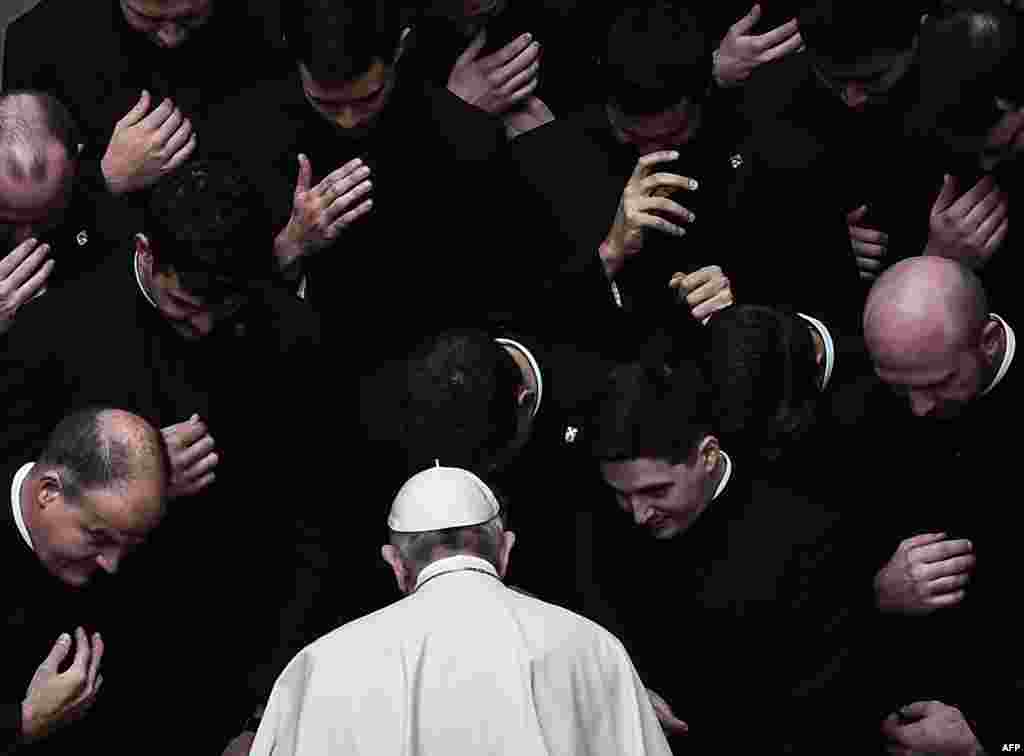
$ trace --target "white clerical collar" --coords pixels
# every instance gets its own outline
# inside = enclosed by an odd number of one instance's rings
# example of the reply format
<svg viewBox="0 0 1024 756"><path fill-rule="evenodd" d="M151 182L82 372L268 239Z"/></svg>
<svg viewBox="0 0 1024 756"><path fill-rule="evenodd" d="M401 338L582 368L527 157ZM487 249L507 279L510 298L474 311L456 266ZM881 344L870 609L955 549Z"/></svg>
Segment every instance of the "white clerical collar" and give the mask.
<svg viewBox="0 0 1024 756"><path fill-rule="evenodd" d="M136 251L133 260L133 267L136 280L139 288L144 297L153 307L158 309L157 304L145 286L142 279L141 262L141 257L138 251Z"/></svg>
<svg viewBox="0 0 1024 756"><path fill-rule="evenodd" d="M418 575L414 591L419 589L424 583L431 579L451 572L472 571L486 573L500 580L496 569L491 563L484 559L473 555L457 554L433 562L424 568Z"/></svg>
<svg viewBox="0 0 1024 756"><path fill-rule="evenodd" d="M732 463L730 458L724 450L720 450L720 452L725 461L725 471L718 485L712 498L712 500L716 499L725 489L731 477L732 471Z"/></svg>
<svg viewBox="0 0 1024 756"><path fill-rule="evenodd" d="M825 352L825 372L822 380L821 391L824 392L828 385L833 372L836 357L834 342L829 330L823 322L811 316L801 313L797 313L798 316L808 322L818 333L821 337L824 344Z"/></svg>
<svg viewBox="0 0 1024 756"><path fill-rule="evenodd" d="M531 418L536 416L540 408L543 392L543 386L542 375L539 364L533 355L524 345L517 341L507 338L496 338L495 341L503 346L509 346L522 353L527 360L535 379L537 390L536 402L531 413Z"/></svg>
<svg viewBox="0 0 1024 756"><path fill-rule="evenodd" d="M15 523L23 539L30 549L34 551L34 547L28 530L24 520L21 504L21 491L24 481L35 464L30 462L25 464L15 473L12 484L11 491L11 505Z"/></svg>
<svg viewBox="0 0 1024 756"><path fill-rule="evenodd" d="M982 397L992 391L1004 378L1011 364L1014 357L1016 345L1015 333L1009 324L1000 316L991 312L990 317L996 320L1003 327L1006 340L1006 345L1003 359L995 376L989 385L981 394Z"/></svg>

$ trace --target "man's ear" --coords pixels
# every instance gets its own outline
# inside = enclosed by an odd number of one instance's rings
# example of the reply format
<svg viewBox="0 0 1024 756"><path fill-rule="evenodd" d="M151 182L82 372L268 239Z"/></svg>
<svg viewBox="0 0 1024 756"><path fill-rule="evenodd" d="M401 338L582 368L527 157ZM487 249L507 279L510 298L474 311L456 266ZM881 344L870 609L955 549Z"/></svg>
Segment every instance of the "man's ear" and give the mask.
<svg viewBox="0 0 1024 756"><path fill-rule="evenodd" d="M408 577L408 572L401 558L397 548L389 544L384 544L381 549L381 553L383 558L390 566L395 576L397 585L401 593L406 594L410 592L407 587Z"/></svg>
<svg viewBox="0 0 1024 756"><path fill-rule="evenodd" d="M146 235L140 232L135 234L135 251L142 259L144 265L151 269L153 264L153 254L152 247Z"/></svg>
<svg viewBox="0 0 1024 756"><path fill-rule="evenodd" d="M35 503L40 512L53 506L60 501L64 494L62 483L58 474L54 470L43 474L39 480L36 491L35 499Z"/></svg>
<svg viewBox="0 0 1024 756"><path fill-rule="evenodd" d="M704 470L706 474L711 474L718 464L721 454L720 444L717 438L711 435L706 435L698 447L698 462Z"/></svg>
<svg viewBox="0 0 1024 756"><path fill-rule="evenodd" d="M1005 337L1002 325L993 318L984 326L981 337L981 348L986 360L990 366L994 366Z"/></svg>
<svg viewBox="0 0 1024 756"><path fill-rule="evenodd" d="M501 538L502 540L498 558L498 568L499 576L504 579L507 572L509 560L509 556L516 539L516 534L512 531L503 531Z"/></svg>

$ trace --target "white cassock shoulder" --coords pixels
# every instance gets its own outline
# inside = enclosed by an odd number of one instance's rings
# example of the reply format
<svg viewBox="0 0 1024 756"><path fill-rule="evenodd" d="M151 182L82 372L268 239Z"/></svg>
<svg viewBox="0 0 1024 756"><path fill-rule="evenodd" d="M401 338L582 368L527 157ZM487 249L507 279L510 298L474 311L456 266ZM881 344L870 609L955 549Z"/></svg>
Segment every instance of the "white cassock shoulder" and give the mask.
<svg viewBox="0 0 1024 756"><path fill-rule="evenodd" d="M297 739L302 703L307 691L310 668L310 655L304 650L290 662L275 683L249 756L285 756L296 752Z"/></svg>

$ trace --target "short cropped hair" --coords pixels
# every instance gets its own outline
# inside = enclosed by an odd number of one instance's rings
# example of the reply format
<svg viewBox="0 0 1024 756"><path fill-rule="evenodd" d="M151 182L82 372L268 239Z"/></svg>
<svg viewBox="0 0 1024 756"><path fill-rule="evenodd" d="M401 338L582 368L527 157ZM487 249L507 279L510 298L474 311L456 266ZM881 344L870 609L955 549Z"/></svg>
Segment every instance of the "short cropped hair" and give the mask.
<svg viewBox="0 0 1024 756"><path fill-rule="evenodd" d="M146 210L145 231L153 247L157 268L172 268L178 273L185 290L211 301L218 301L228 294L243 291L249 281L269 277L270 241L273 235L261 196L232 162L221 158L187 162L159 182L153 191Z"/></svg>
<svg viewBox="0 0 1024 756"><path fill-rule="evenodd" d="M395 0L290 0L282 4L282 24L287 46L296 60L306 66L314 81L329 83L348 82L368 72L376 58L389 63L397 48L400 39L402 15L401 9Z"/></svg>
<svg viewBox="0 0 1024 756"><path fill-rule="evenodd" d="M425 341L408 360L406 394L404 405L406 451L409 469L421 469L439 458L445 465L461 467L480 473L514 438L517 425L516 389L522 382L521 374L513 359L491 334L481 329L461 328L447 330Z"/></svg>
<svg viewBox="0 0 1024 756"><path fill-rule="evenodd" d="M392 531L390 535L390 542L398 550L401 560L414 575L434 560L455 554L472 554L491 562L496 568L502 544L501 534L505 531L500 514L485 523L471 526L418 533L400 533Z"/></svg>
<svg viewBox="0 0 1024 756"><path fill-rule="evenodd" d="M818 0L802 10L798 17L800 35L810 53L839 65L855 64L875 54L902 52L910 49L920 28L921 4L910 2L893 2L889 0Z"/></svg>
<svg viewBox="0 0 1024 756"><path fill-rule="evenodd" d="M1002 116L995 104L996 98L1005 98L1018 107L1024 104L1024 85L1019 74L1024 58L1018 48L1018 20L1004 10L993 8L984 10L956 10L930 21L928 33L921 37L921 102L908 119L909 131L916 137L926 140L934 148L974 163L989 130Z"/></svg>
<svg viewBox="0 0 1024 756"><path fill-rule="evenodd" d="M39 465L59 468L66 497L72 500L79 499L85 491L109 489L137 479L140 473L155 469L164 481L170 480L171 465L166 447L155 428L149 426L144 437L135 449L121 437L104 431L102 419L105 408L91 407L74 412L60 421L50 436L38 460Z"/></svg>
<svg viewBox="0 0 1024 756"><path fill-rule="evenodd" d="M662 1L648 6L629 6L611 23L602 68L608 101L625 115L649 115L665 111L685 99L695 103L702 100L711 83L712 69L712 46L710 37L703 31L694 14L678 5Z"/></svg>
<svg viewBox="0 0 1024 756"><path fill-rule="evenodd" d="M700 443L711 431L710 395L706 381L697 366L688 361L671 368L633 363L618 366L611 371L605 389L599 401L591 436L591 454L600 461L624 461L643 458L660 459L676 464L692 458Z"/></svg>
<svg viewBox="0 0 1024 756"><path fill-rule="evenodd" d="M808 323L793 313L759 305L737 305L715 314L707 325L710 344L708 355L708 374L714 389L714 417L723 443L734 449L747 449L756 456L770 461L778 458L785 447L803 437L813 424L819 393L814 346Z"/></svg>
<svg viewBox="0 0 1024 756"><path fill-rule="evenodd" d="M81 133L77 123L67 108L52 94L38 90L20 89L6 92L0 95L0 144L8 144L18 141L32 141L40 136L52 138L63 146L69 159L74 160L78 157L78 146L81 142ZM38 108L38 117L29 117L26 109L17 102L22 97L30 98Z"/></svg>

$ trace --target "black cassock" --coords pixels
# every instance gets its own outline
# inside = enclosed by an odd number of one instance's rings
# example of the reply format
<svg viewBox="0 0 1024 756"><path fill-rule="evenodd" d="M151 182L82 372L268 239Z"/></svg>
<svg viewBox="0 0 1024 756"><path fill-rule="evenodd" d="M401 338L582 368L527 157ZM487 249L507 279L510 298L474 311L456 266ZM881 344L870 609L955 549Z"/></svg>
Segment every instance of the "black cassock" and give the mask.
<svg viewBox="0 0 1024 756"><path fill-rule="evenodd" d="M90 634L98 630L103 634L103 598L106 581L102 574L89 589L74 589L48 573L20 534L12 511L11 490L14 475L23 464L32 461L26 458L5 464L0 475L0 564L4 577L4 621L0 631L2 640L7 651L0 709L0 753L10 753L16 751L21 727L21 705L36 669L47 656L62 633L73 635L76 627L83 626ZM102 743L90 716L31 747L33 753L62 753L73 747ZM73 639L67 659L60 667L62 672L74 657L75 644ZM98 699L96 706L103 708Z"/></svg>
<svg viewBox="0 0 1024 756"><path fill-rule="evenodd" d="M1017 354L1001 382L988 394L972 401L957 420L943 421L911 416L908 401L876 381L865 393L862 418L852 414L846 418L850 448L882 444L893 451L889 472L876 475L854 487L873 525L865 545L875 559L875 571L885 564L903 540L922 533L946 533L948 539L970 539L977 560L962 604L920 616L878 615L861 649L863 663L882 682L876 701L879 718L913 701L937 700L960 708L987 751L999 752L1003 744L1019 741L1019 714L1024 686L1017 631L1010 616L1018 573L1016 539L1022 519L1014 495L1014 470L1019 461L1014 444L1000 431L1020 417L1021 365Z"/></svg>
<svg viewBox="0 0 1024 756"><path fill-rule="evenodd" d="M859 683L847 661L865 614L852 588L858 581L870 583L869 564L859 561L843 521L815 501L779 486L750 480L737 465L724 491L684 534L659 542L621 513L607 493L596 537L601 590L616 612L617 625L645 684L664 698L691 731L678 745L709 753L750 749L766 753L816 753L840 731L847 740L865 742L871 724L862 707L849 702Z"/></svg>
<svg viewBox="0 0 1024 756"><path fill-rule="evenodd" d="M94 273L23 307L3 352L5 413L2 447L5 460L32 460L61 416L87 405L107 405L134 411L162 428L199 414L215 439L220 460L216 481L202 494L171 502L165 521L113 579L118 595L103 631L107 640L105 710L117 712L117 728L128 741L149 731L186 750L201 741L221 746L269 689L274 672L299 645L327 558L319 546L320 515L328 509L312 502L310 469L322 469L318 430L331 427L329 410L319 400L317 373L311 367L320 336L316 317L291 294L269 285L255 287L250 305L208 337L192 343L181 338L146 300L136 282L131 253L114 254ZM170 711L188 710L186 726Z"/></svg>

